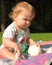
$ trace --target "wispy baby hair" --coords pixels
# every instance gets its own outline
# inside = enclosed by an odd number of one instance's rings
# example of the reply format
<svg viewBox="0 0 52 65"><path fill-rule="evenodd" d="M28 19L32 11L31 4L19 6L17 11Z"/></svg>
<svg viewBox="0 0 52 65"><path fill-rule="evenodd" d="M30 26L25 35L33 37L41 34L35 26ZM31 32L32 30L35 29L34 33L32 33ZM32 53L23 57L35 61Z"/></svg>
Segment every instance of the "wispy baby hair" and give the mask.
<svg viewBox="0 0 52 65"><path fill-rule="evenodd" d="M9 17L13 20L14 20L14 16L18 15L22 10L23 12L23 9L27 9L29 11L33 14L35 14L35 8L30 4L26 2L22 1L23 2L18 2L12 9L12 10L9 15Z"/></svg>

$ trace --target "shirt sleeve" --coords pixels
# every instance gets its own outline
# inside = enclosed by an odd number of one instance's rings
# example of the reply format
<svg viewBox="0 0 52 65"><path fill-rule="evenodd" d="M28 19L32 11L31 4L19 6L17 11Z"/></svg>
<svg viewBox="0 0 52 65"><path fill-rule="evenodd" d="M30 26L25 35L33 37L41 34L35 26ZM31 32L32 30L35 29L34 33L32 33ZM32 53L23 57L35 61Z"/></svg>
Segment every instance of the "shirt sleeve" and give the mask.
<svg viewBox="0 0 52 65"><path fill-rule="evenodd" d="M3 37L10 39L13 39L14 35L14 29L13 31L12 27L7 27L3 34Z"/></svg>
<svg viewBox="0 0 52 65"><path fill-rule="evenodd" d="M3 37L11 39L13 38L12 31L7 29L6 29L3 34Z"/></svg>

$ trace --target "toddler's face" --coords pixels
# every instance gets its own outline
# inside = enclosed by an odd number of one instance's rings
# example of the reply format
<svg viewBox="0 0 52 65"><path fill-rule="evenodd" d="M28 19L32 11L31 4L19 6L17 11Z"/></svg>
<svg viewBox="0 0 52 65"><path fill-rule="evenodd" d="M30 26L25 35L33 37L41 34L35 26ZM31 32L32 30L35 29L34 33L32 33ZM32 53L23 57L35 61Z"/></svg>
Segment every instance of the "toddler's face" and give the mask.
<svg viewBox="0 0 52 65"><path fill-rule="evenodd" d="M23 11L18 14L18 16L16 16L15 21L16 25L19 27L24 29L29 27L31 24L33 17L34 19L34 14L33 14L29 11L25 9Z"/></svg>

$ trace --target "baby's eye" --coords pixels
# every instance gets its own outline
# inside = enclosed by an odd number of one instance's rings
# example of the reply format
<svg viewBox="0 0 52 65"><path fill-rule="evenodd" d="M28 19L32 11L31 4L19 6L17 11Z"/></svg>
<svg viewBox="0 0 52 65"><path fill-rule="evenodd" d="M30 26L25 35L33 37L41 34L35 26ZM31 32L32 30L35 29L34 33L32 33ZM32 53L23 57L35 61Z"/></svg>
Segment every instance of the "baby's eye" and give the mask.
<svg viewBox="0 0 52 65"><path fill-rule="evenodd" d="M26 21L29 19L24 19Z"/></svg>

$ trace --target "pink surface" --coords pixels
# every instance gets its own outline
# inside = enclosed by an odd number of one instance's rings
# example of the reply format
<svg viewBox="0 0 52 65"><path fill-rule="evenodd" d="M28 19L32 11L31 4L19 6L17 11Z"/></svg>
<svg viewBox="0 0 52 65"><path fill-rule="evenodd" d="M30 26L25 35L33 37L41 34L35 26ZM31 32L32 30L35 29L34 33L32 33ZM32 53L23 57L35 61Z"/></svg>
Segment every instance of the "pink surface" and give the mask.
<svg viewBox="0 0 52 65"><path fill-rule="evenodd" d="M42 54L38 56L34 57L29 58L31 59L23 60L18 61L17 59L15 65L42 65L48 60L52 59L52 54L51 53L49 54Z"/></svg>

